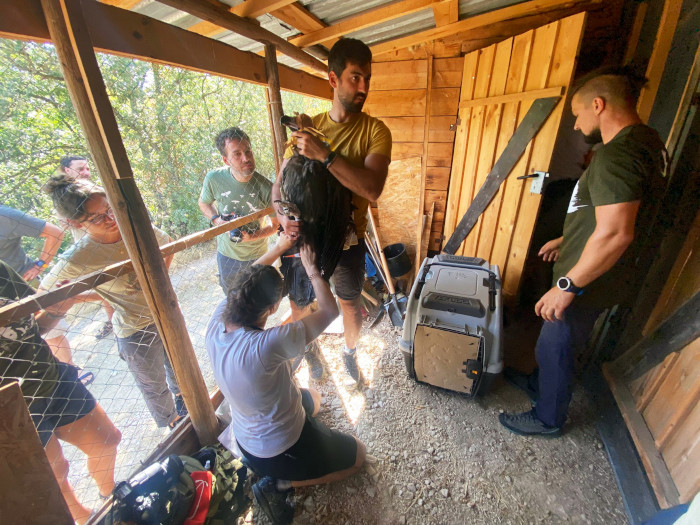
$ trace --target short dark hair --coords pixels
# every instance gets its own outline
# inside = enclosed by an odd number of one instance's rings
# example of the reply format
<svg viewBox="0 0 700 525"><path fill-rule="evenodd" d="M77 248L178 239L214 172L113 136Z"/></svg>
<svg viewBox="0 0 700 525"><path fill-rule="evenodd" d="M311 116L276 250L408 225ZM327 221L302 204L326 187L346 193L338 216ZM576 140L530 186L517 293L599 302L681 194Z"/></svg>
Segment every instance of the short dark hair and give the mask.
<svg viewBox="0 0 700 525"><path fill-rule="evenodd" d="M629 66L609 66L592 71L576 82L572 91L572 96L577 94L583 98L584 103L588 104L596 97L600 97L619 106L630 108L635 107L642 89L648 80Z"/></svg>
<svg viewBox="0 0 700 525"><path fill-rule="evenodd" d="M246 141L250 142L250 138L244 131L237 127L231 127L225 129L218 133L215 140L215 144L222 156L226 155L225 147L227 141Z"/></svg>
<svg viewBox="0 0 700 525"><path fill-rule="evenodd" d="M78 221L83 220L88 214L85 207L88 202L96 196L106 197L105 191L101 187L89 182L83 181L77 181L73 178L63 173L52 176L46 183L43 188L44 192L50 195L56 210L61 217Z"/></svg>
<svg viewBox="0 0 700 525"><path fill-rule="evenodd" d="M372 63L372 53L369 47L360 40L351 38L340 38L332 47L329 54L328 65L329 72L332 71L339 77L346 68L348 63L352 63L361 66Z"/></svg>
<svg viewBox="0 0 700 525"><path fill-rule="evenodd" d="M223 321L243 326L254 326L268 308L274 305L282 297L283 283L281 275L274 267L266 265L252 265L240 270L237 274L227 296L227 304L223 316Z"/></svg>
<svg viewBox="0 0 700 525"><path fill-rule="evenodd" d="M80 160L87 160L87 158L82 156L72 155L62 156L59 162L59 166L62 171L65 171L65 169L70 167L70 165L73 161Z"/></svg>

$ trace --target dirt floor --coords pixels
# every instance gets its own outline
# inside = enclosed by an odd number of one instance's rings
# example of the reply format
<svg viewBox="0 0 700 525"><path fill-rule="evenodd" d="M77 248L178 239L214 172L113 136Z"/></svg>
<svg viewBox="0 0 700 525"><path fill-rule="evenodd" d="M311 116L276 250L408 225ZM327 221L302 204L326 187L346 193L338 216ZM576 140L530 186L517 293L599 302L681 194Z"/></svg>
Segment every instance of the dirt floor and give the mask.
<svg viewBox="0 0 700 525"><path fill-rule="evenodd" d="M624 524L627 520L609 462L593 424L592 411L581 388L576 389L564 435L558 439L524 438L507 432L497 421L499 412L524 411L530 407L526 395L498 379L485 397L472 399L415 382L408 378L398 344L401 335L385 317L375 329L364 326L359 348L359 364L369 384L360 392L348 383L341 362L342 334L324 334L319 341L330 374L318 384L310 383L305 363L297 374L300 385L316 387L324 398L319 418L329 426L358 436L367 446L370 457L360 474L332 485L298 489L295 495L296 523L357 524L552 523ZM167 430L155 428L136 389L117 356L114 337L98 342L86 334L96 331L102 321L103 311L93 308L92 313L86 310L72 325L75 362L96 371L96 382L90 387L125 436L119 448L117 479L127 477L158 441L167 435ZM202 339L210 312L223 295L216 281L215 258L210 254L201 258L181 256L170 271L204 376L209 387L214 386ZM84 469L84 456L67 446L67 455L71 461L71 478L83 500L98 506L95 488ZM269 523L255 505L243 523Z"/></svg>

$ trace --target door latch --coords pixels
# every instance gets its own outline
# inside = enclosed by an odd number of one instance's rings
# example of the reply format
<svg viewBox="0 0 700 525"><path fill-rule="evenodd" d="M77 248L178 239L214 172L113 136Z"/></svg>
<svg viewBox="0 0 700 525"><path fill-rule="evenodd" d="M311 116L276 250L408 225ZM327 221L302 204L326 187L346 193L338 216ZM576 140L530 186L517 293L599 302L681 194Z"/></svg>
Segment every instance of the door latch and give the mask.
<svg viewBox="0 0 700 525"><path fill-rule="evenodd" d="M551 175L547 172L538 171L534 171L533 173L517 177L517 180L532 179L530 190L531 194L542 194L542 191L545 180Z"/></svg>

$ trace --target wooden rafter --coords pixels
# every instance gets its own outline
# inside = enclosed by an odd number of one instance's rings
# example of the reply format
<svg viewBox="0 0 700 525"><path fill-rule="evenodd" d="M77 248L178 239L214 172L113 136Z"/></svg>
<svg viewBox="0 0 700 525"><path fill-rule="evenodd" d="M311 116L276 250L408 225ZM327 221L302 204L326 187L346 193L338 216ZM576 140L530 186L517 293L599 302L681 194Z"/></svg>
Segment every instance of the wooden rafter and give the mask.
<svg viewBox="0 0 700 525"><path fill-rule="evenodd" d="M580 12L602 3L602 0L584 0L579 2L574 0L532 0L526 2L468 18L445 26L439 27L371 46L372 52L376 56L439 39L446 38L455 34L485 27L491 25L521 18L545 13L566 8L572 8L567 12L572 15L571 10Z"/></svg>
<svg viewBox="0 0 700 525"><path fill-rule="evenodd" d="M294 0L245 0L245 1L231 8L231 12L241 17L252 18L256 18L286 6L296 1Z"/></svg>
<svg viewBox="0 0 700 525"><path fill-rule="evenodd" d="M89 29L92 41L97 51L120 56L153 62L262 85L267 83L264 59L252 53L238 50L227 44L200 36L177 27L140 14L96 2L87 2L83 7L86 18L90 20ZM45 18L39 0L0 0L0 37L45 43L51 41ZM332 97L331 90L327 80L287 66L279 65L281 89L327 99Z"/></svg>
<svg viewBox="0 0 700 525"><path fill-rule="evenodd" d="M100 0L101 2L112 6L117 7L128 10L132 9L143 0Z"/></svg>
<svg viewBox="0 0 700 525"><path fill-rule="evenodd" d="M271 12L270 14L282 21L290 25L305 34L327 27L327 25L297 2L291 4Z"/></svg>
<svg viewBox="0 0 700 525"><path fill-rule="evenodd" d="M449 0L433 5L432 8L436 26L437 27L441 27L452 23L456 23L459 19L459 4L458 0Z"/></svg>
<svg viewBox="0 0 700 525"><path fill-rule="evenodd" d="M379 23L395 19L430 7L435 4L443 3L439 0L403 0L398 2L368 10L342 21L317 31L290 39L291 43L301 47L306 47L341 37L349 33L373 26Z"/></svg>
<svg viewBox="0 0 700 525"><path fill-rule="evenodd" d="M159 0L160 2L198 17L203 20L222 27L236 33L264 44L269 43L275 44L278 51L290 57L315 71L325 74L327 69L323 63L277 35L260 27L252 21L238 16L230 12L228 5L216 0L209 0L202 2L195 0Z"/></svg>
<svg viewBox="0 0 700 525"><path fill-rule="evenodd" d="M246 0L246 1L233 7L228 8L229 12L241 17L246 18L254 19L267 13L281 8L295 1L296 0ZM188 30L204 36L212 37L225 31L225 29L218 25L207 21L201 21L187 28Z"/></svg>

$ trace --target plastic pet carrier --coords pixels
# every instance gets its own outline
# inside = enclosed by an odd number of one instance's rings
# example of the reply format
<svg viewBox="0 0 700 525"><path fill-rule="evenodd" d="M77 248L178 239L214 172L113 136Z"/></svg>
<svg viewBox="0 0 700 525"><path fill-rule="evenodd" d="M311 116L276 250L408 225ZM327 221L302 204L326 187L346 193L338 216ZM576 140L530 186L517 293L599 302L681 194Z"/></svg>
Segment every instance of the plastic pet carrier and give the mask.
<svg viewBox="0 0 700 525"><path fill-rule="evenodd" d="M502 327L502 299L500 273L498 267L478 258L442 254L424 260L410 294L407 306L402 339L400 345L409 375L420 382L472 396L485 393L493 380L503 370Z"/></svg>

